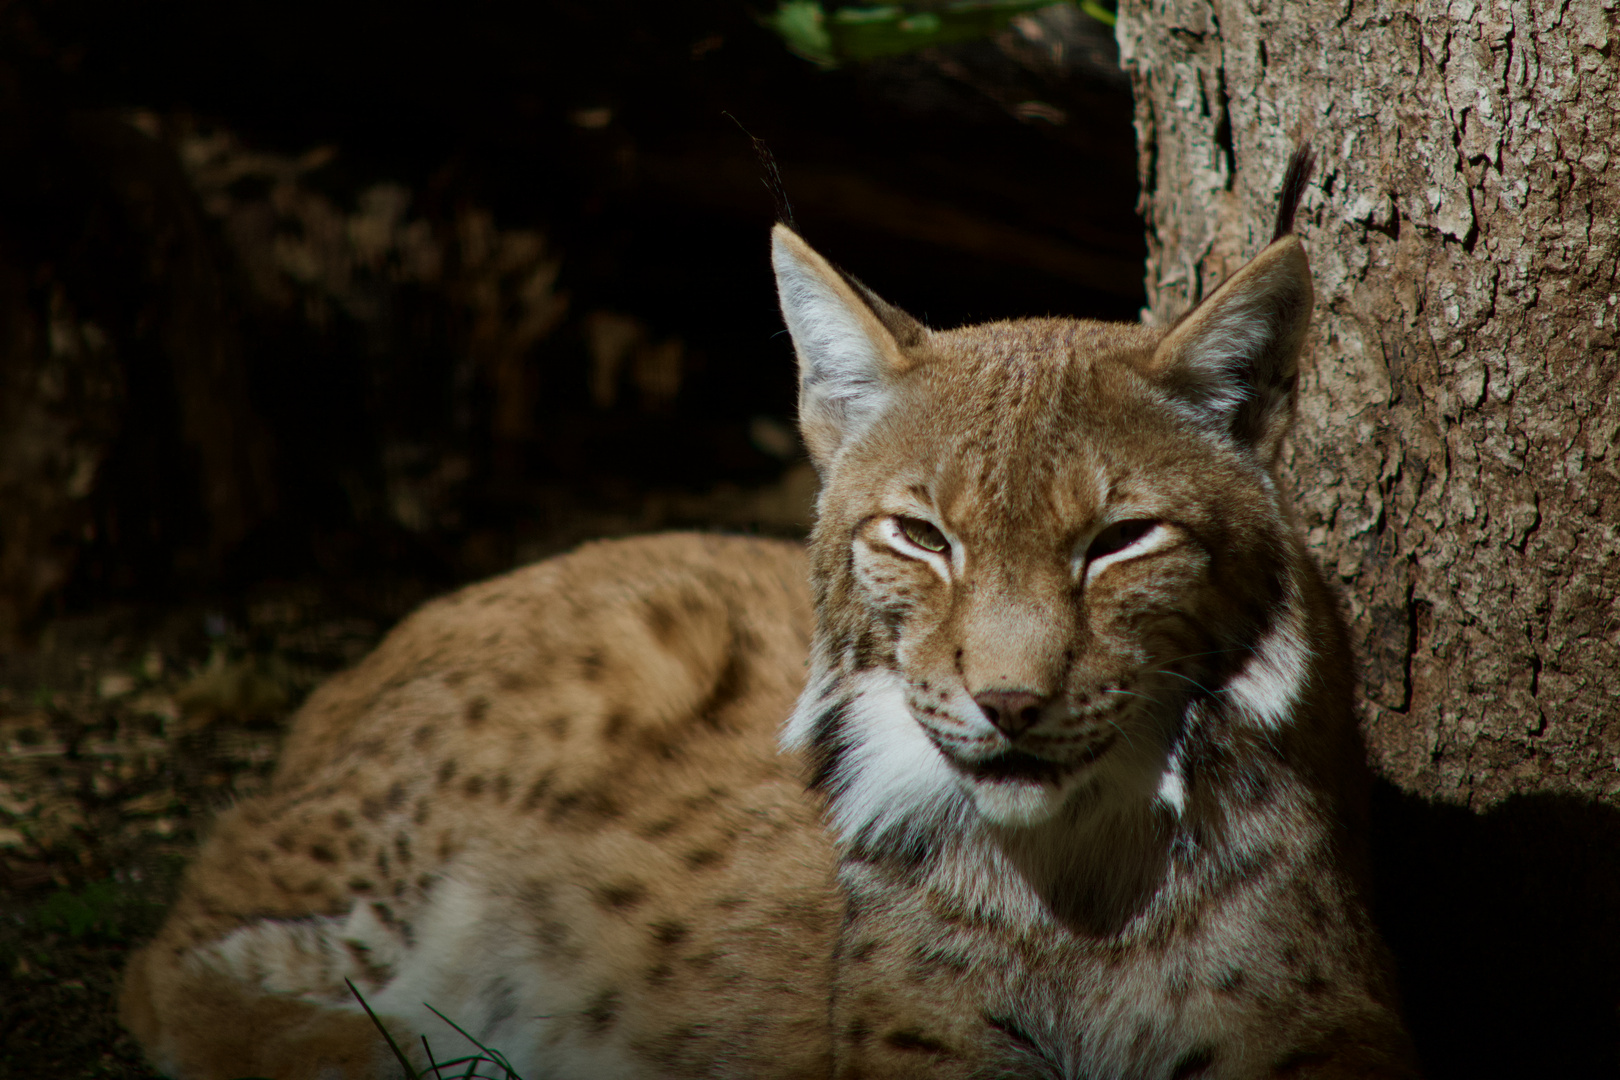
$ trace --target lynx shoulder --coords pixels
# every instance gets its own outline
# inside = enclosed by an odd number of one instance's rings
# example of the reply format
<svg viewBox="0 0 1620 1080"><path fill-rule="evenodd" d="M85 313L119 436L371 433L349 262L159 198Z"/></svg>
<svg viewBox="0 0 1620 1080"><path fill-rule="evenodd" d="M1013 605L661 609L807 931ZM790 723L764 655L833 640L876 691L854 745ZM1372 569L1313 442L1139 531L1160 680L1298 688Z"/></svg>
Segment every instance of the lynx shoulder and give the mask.
<svg viewBox="0 0 1620 1080"><path fill-rule="evenodd" d="M1306 169L1292 170L1275 241L1170 331L1052 318L930 330L839 271L783 226L773 236L773 264L800 367L802 431L823 482L808 558L785 544L681 535L599 544L438 600L405 622L360 666L323 687L297 716L272 791L222 816L160 937L131 960L123 1016L159 1065L179 1077L381 1077L403 1073L346 986L351 979L417 1066L467 1049L440 1014L504 1053L520 1075L571 1077L1013 1076L1179 1080L1191 1077L1416 1077L1384 949L1369 919L1362 867L1364 767L1352 712L1353 674L1336 602L1306 551L1275 477L1313 297L1305 252L1288 225Z"/></svg>

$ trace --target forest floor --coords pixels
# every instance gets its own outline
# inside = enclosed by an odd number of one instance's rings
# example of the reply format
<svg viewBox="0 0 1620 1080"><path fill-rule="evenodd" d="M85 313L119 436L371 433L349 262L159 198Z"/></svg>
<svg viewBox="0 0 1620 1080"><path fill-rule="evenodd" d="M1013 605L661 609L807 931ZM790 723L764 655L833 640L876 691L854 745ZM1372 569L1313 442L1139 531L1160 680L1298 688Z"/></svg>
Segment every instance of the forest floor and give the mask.
<svg viewBox="0 0 1620 1080"><path fill-rule="evenodd" d="M336 594L313 581L260 585L236 600L165 607L117 606L60 618L45 625L37 649L0 659L0 1077L155 1077L116 1018L117 981L128 949L156 930L185 863L216 812L263 788L274 765L287 717L323 677L359 659L422 594L409 583L370 598Z"/></svg>

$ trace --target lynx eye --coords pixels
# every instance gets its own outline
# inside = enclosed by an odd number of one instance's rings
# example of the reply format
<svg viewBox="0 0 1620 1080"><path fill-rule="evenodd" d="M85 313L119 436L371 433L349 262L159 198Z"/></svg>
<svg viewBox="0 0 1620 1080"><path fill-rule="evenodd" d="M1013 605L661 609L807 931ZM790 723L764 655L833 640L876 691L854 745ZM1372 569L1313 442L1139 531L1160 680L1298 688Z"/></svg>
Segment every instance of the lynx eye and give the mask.
<svg viewBox="0 0 1620 1080"><path fill-rule="evenodd" d="M1086 553L1087 562L1091 562L1125 550L1133 545L1153 530L1158 523L1149 519L1135 519L1118 522L1104 528L1092 541Z"/></svg>
<svg viewBox="0 0 1620 1080"><path fill-rule="evenodd" d="M924 520L907 517L899 517L895 519L904 537L917 546L927 551L941 553L948 549L949 543L943 533L934 525Z"/></svg>

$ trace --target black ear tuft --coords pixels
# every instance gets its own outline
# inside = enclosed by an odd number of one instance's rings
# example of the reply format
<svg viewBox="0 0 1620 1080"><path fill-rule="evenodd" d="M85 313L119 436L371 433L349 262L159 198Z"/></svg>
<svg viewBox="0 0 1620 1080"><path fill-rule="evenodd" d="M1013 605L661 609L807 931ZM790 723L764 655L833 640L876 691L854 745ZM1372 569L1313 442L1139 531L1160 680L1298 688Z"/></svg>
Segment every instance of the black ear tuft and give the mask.
<svg viewBox="0 0 1620 1080"><path fill-rule="evenodd" d="M1314 170L1315 154L1308 145L1301 145L1291 155L1285 172L1272 241L1276 241L1292 233L1296 210Z"/></svg>
<svg viewBox="0 0 1620 1080"><path fill-rule="evenodd" d="M750 141L757 157L762 172L761 181L771 194L774 205L776 223L797 229L793 214L775 158L765 141L749 132L737 118L729 112L724 112L726 116L731 119Z"/></svg>

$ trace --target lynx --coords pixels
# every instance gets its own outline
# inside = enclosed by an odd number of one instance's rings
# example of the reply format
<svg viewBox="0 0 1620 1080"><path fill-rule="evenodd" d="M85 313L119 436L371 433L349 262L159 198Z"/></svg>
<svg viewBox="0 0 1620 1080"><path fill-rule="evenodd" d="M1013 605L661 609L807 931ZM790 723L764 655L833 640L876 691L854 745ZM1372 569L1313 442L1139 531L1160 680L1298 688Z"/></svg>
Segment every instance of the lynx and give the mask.
<svg viewBox="0 0 1620 1080"><path fill-rule="evenodd" d="M159 937L130 961L122 1015L159 1067L178 1078L402 1076L381 1028L418 1067L468 1050L444 1018L502 1052L522 1077L1055 1077L1116 1079L1417 1076L1385 952L1368 915L1363 849L1365 766L1352 714L1353 672L1336 601L1307 553L1275 475L1313 299L1306 254L1290 225L1309 164L1292 166L1273 242L1170 330L1051 318L932 330L884 301L778 225L772 253L783 313L799 358L801 431L823 481L809 555L786 543L687 534L599 543L432 602L400 625L366 661L320 688L296 717L271 791L221 816Z"/></svg>

